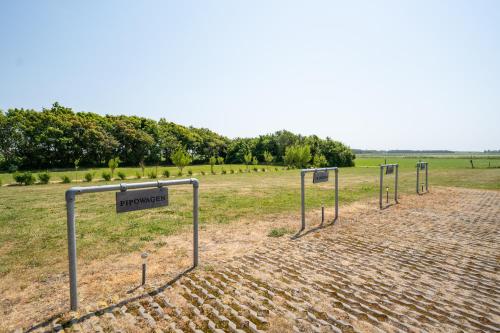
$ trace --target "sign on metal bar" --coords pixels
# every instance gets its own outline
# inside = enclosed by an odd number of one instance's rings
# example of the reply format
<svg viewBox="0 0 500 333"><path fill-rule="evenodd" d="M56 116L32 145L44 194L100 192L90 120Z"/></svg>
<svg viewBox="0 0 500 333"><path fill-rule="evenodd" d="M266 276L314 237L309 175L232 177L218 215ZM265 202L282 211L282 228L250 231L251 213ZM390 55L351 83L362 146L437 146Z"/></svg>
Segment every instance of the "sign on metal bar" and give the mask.
<svg viewBox="0 0 500 333"><path fill-rule="evenodd" d="M379 203L380 209L383 209L383 198L384 176L384 167L385 169L385 175L394 174L394 199L395 203L398 203L398 175L399 165L397 164L383 164L381 165L380 166L380 178L379 199ZM387 198L386 202L388 205L388 199L389 191L388 193L389 188L388 187L386 188L387 194Z"/></svg>
<svg viewBox="0 0 500 333"><path fill-rule="evenodd" d="M316 183L327 182L329 178L329 174L328 170L317 170L319 171L314 171L313 176L313 183Z"/></svg>
<svg viewBox="0 0 500 333"><path fill-rule="evenodd" d="M168 188L164 187L160 187L160 188L141 190L124 191L116 192L116 212L119 213L140 210L166 206L168 205Z"/></svg>
<svg viewBox="0 0 500 333"><path fill-rule="evenodd" d="M336 167L329 167L325 168L301 169L301 227L300 231L304 231L306 222L305 215L305 177L307 173L313 173L313 183L317 183L326 182L329 180L329 170L333 170L335 173L334 183L335 203L335 214L334 221L338 220L338 205L339 201L338 190L338 173L339 169Z"/></svg>
<svg viewBox="0 0 500 333"><path fill-rule="evenodd" d="M387 165L386 168L386 175L391 174L393 174L394 170L394 166L392 165Z"/></svg>

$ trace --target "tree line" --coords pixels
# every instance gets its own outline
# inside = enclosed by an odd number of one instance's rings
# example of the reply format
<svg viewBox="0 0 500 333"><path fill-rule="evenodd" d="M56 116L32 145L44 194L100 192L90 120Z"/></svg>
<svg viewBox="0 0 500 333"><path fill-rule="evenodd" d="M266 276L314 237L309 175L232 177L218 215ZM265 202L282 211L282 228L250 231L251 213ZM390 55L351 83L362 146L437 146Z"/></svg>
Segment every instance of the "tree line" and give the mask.
<svg viewBox="0 0 500 333"><path fill-rule="evenodd" d="M232 164L260 162L280 164L296 167L315 165L353 166L355 157L350 148L340 142L328 138L322 139L314 135L308 136L298 135L285 130L252 138L241 138L231 139L204 128L186 127L168 121L162 118L158 121L136 116L127 116L101 115L89 112L77 112L56 102L49 108L45 108L40 111L29 109L10 109L5 112L0 110L0 169L11 171L20 170L107 166L110 160L118 158L122 166L159 165L169 165L182 156L182 163L204 164L209 163L211 158L219 158L221 162Z"/></svg>

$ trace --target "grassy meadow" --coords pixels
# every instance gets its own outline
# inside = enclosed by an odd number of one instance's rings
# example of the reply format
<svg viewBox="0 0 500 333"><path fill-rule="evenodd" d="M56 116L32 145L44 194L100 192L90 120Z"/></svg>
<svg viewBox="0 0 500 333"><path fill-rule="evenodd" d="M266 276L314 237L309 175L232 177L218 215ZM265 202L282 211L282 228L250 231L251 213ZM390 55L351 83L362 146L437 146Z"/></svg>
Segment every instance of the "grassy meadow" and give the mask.
<svg viewBox="0 0 500 333"><path fill-rule="evenodd" d="M1 174L4 186L0 187L0 278L11 273L23 278L23 272L29 272L29 276L45 279L55 272L59 273L67 269L66 218L64 191L77 183L68 184L54 183L43 185L21 186L5 186L13 179L11 174ZM190 186L180 186L169 189L169 207L119 214L115 214L115 196L113 192L87 194L76 197L78 259L84 262L106 257L112 254L139 251L147 244L159 247L163 245L160 237L176 233L191 227L192 221L192 190ZM293 214L297 216L300 210L300 176L298 170L286 170L282 167L267 166L267 172L262 172L263 166L258 166L258 172L253 171L240 173L238 169L247 170L245 165L224 165L227 174L221 174L221 166L215 166L216 175L210 174L210 165L186 167L183 177L188 177L187 170L193 170L193 177L200 179L200 221L202 228L204 224L226 224L240 219L247 220L263 219L272 214ZM500 190L500 158L473 159L476 168L472 169L468 158L425 158L429 163L429 182L431 192L433 186L454 186L484 189ZM377 198L379 169L377 165L384 162L385 157L361 157L356 160L356 167L339 169L340 206L362 199ZM312 175L308 175L306 193L307 208L312 209L333 203L333 173L328 183L312 185ZM400 193L415 193L415 157L387 157L387 163L400 163ZM118 168L124 172L130 177L127 182L142 181L134 177L140 168ZM78 186L119 183L120 179L109 182L96 180L91 183L77 182ZM65 173L75 179L75 171L51 172L54 182ZM176 168L170 166L171 179L178 178ZM160 175L165 167L158 167L158 179L167 179ZM82 170L78 172L80 180L88 170ZM104 169L94 170L98 179ZM388 177L388 182L392 183L392 177ZM236 173L230 174L232 168Z"/></svg>

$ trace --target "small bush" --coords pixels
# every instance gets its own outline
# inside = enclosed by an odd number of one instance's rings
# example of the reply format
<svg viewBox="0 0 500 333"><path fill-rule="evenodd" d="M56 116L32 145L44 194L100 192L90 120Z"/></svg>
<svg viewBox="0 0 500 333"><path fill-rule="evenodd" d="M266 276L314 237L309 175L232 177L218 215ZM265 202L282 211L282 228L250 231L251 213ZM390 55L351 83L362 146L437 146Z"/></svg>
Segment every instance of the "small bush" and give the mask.
<svg viewBox="0 0 500 333"><path fill-rule="evenodd" d="M179 171L177 175L180 176L184 175L183 174L182 171Z"/></svg>
<svg viewBox="0 0 500 333"><path fill-rule="evenodd" d="M266 172L266 169L264 168L261 169L262 172Z"/></svg>
<svg viewBox="0 0 500 333"><path fill-rule="evenodd" d="M270 231L267 236L270 237L281 237L285 235L286 234L290 233L290 230L282 227L283 228L275 228Z"/></svg>
<svg viewBox="0 0 500 333"><path fill-rule="evenodd" d="M30 172L18 173L20 172L15 172L13 175L15 182L19 184L30 185L34 184L36 180L32 173Z"/></svg>
<svg viewBox="0 0 500 333"><path fill-rule="evenodd" d="M205 175L206 174L205 171L201 171L201 175Z"/></svg>
<svg viewBox="0 0 500 333"><path fill-rule="evenodd" d="M141 173L138 171L136 173L136 177L137 179L141 179L142 177Z"/></svg>
<svg viewBox="0 0 500 333"><path fill-rule="evenodd" d="M111 179L111 173L107 171L104 171L102 174L102 178L106 181L110 181Z"/></svg>
<svg viewBox="0 0 500 333"><path fill-rule="evenodd" d="M226 170L222 170L221 173L222 174L226 175L225 174L227 173Z"/></svg>
<svg viewBox="0 0 500 333"><path fill-rule="evenodd" d="M93 179L93 174L89 172L85 174L84 177L87 182L91 182Z"/></svg>
<svg viewBox="0 0 500 333"><path fill-rule="evenodd" d="M171 177L170 176L170 171L168 169L164 169L166 170L163 170L162 175L167 178Z"/></svg>
<svg viewBox="0 0 500 333"><path fill-rule="evenodd" d="M68 184L66 183L71 183L71 180L69 176L65 175L63 175L62 177L61 175L61 179L62 183Z"/></svg>
<svg viewBox="0 0 500 333"><path fill-rule="evenodd" d="M279 171L280 170L276 167L275 166L275 171Z"/></svg>
<svg viewBox="0 0 500 333"><path fill-rule="evenodd" d="M156 171L153 170L148 173L148 177L151 179L155 179L157 178L157 174Z"/></svg>
<svg viewBox="0 0 500 333"><path fill-rule="evenodd" d="M243 173L243 171L240 167L239 172L239 173Z"/></svg>
<svg viewBox="0 0 500 333"><path fill-rule="evenodd" d="M117 174L117 175L121 180L125 180L127 178L125 173L121 171L120 170Z"/></svg>
<svg viewBox="0 0 500 333"><path fill-rule="evenodd" d="M211 172L212 175L216 175L216 172L214 171Z"/></svg>
<svg viewBox="0 0 500 333"><path fill-rule="evenodd" d="M230 173L233 174L234 174L234 170L232 169L230 169Z"/></svg>
<svg viewBox="0 0 500 333"><path fill-rule="evenodd" d="M38 174L38 178L40 182L40 183L44 184L48 184L50 180L51 176L48 172L44 172L46 173L42 173Z"/></svg>
<svg viewBox="0 0 500 333"><path fill-rule="evenodd" d="M193 171L189 169L188 172L189 175L193 175Z"/></svg>
<svg viewBox="0 0 500 333"><path fill-rule="evenodd" d="M255 167L252 169L256 172L258 172L258 168L256 167Z"/></svg>

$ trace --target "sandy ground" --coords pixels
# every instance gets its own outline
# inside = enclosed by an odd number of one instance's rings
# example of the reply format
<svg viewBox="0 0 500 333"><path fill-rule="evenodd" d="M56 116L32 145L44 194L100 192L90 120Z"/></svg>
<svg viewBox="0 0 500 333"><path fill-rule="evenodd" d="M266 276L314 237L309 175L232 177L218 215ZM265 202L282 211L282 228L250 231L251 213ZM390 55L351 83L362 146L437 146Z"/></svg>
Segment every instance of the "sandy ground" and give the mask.
<svg viewBox="0 0 500 333"><path fill-rule="evenodd" d="M320 228L311 228L300 237L290 240L290 235L279 238L270 238L266 235L272 228L283 227L298 230L300 216L270 216L264 221L238 221L229 225L207 226L200 233L200 267L177 278L179 273L189 268L191 263L191 233L163 239L165 246L150 249L148 284L145 288L138 288L140 261L137 254L114 257L103 261L80 265L79 278L80 312L64 312L68 307L68 276L61 274L26 287L19 296L19 290L3 291L0 306L0 330L10 331L17 327L22 331L43 332L63 329L68 332L129 332L148 331L181 332L299 332L452 331L500 331L500 192L442 188L422 196L402 196L399 204L380 211L376 201L361 202L342 208L338 223ZM308 221L317 226L319 212L309 212Z"/></svg>

